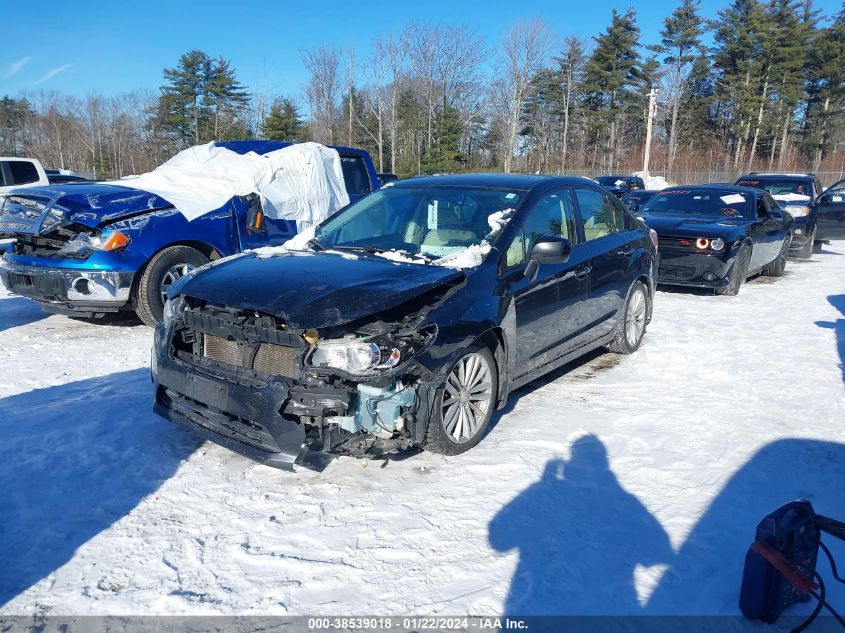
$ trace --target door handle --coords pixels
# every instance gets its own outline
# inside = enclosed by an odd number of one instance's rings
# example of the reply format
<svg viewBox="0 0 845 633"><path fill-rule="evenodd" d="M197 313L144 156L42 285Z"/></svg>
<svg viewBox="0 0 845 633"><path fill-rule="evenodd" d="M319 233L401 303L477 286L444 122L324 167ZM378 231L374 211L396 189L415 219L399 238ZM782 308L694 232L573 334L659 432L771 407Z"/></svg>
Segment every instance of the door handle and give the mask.
<svg viewBox="0 0 845 633"><path fill-rule="evenodd" d="M589 265L581 265L575 269L575 276L579 279L583 279L589 275L592 269Z"/></svg>
<svg viewBox="0 0 845 633"><path fill-rule="evenodd" d="M635 252L635 250L631 248L621 250L616 253L617 256L621 256L628 257L632 256Z"/></svg>

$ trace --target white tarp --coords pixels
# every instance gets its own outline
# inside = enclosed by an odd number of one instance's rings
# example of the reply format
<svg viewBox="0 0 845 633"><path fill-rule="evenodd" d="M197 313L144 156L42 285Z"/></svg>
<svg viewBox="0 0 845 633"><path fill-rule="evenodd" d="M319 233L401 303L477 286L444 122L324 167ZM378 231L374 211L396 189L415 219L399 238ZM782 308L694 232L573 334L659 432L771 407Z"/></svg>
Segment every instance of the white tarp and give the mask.
<svg viewBox="0 0 845 633"><path fill-rule="evenodd" d="M317 223L349 203L349 199L344 184L340 158L336 150L316 143L295 144L263 155L251 152L242 155L222 147L217 147L213 142L184 150L151 172L114 181L109 184L149 191L168 201L190 221L221 207L234 197L256 193L261 196L265 214L272 219L297 220L300 229Z"/></svg>

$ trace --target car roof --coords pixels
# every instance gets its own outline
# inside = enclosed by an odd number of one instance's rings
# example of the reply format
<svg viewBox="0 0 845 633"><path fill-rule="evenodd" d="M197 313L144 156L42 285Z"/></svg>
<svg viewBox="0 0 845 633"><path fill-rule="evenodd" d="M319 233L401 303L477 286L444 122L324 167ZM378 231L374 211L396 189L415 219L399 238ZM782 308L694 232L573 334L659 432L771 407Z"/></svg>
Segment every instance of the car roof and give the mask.
<svg viewBox="0 0 845 633"><path fill-rule="evenodd" d="M811 178L815 177L815 174L809 173L765 172L758 173L752 172L742 176L738 179L744 179L753 177L756 178Z"/></svg>
<svg viewBox="0 0 845 633"><path fill-rule="evenodd" d="M251 151L260 154L264 154L290 146L296 143L288 141L266 140L258 139L256 140L246 140L217 142L216 146L228 149L239 154L245 154ZM343 154L364 156L368 153L365 150L341 146L329 145L332 148Z"/></svg>
<svg viewBox="0 0 845 633"><path fill-rule="evenodd" d="M576 177L553 176L536 174L500 173L469 173L467 174L439 175L435 176L421 176L392 183L393 187L429 186L433 185L463 187L496 188L527 190L542 186L548 187L587 184L598 187L596 183L589 179Z"/></svg>
<svg viewBox="0 0 845 633"><path fill-rule="evenodd" d="M695 185L678 185L665 188L660 191L679 190L704 191L711 191L716 190L737 193L742 193L756 195L767 193L763 190L752 187L741 186L737 185L702 184L701 184Z"/></svg>

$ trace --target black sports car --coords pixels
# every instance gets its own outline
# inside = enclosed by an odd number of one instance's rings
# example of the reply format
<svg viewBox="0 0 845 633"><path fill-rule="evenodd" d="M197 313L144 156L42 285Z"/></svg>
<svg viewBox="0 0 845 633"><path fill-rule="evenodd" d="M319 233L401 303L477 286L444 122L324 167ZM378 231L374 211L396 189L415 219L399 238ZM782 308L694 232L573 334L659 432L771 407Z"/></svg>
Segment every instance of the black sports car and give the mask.
<svg viewBox="0 0 845 633"><path fill-rule="evenodd" d="M632 190L622 196L620 200L629 211L635 212L661 190Z"/></svg>
<svg viewBox="0 0 845 633"><path fill-rule="evenodd" d="M790 243L793 218L781 209L771 195L761 189L733 186L696 185L672 187L663 190L640 208L638 214L659 236L660 261L658 283L672 285L714 288L717 294L736 295L747 277L760 273L779 278L783 275Z"/></svg>
<svg viewBox="0 0 845 633"><path fill-rule="evenodd" d="M453 456L479 443L496 408L503 408L510 391L587 352L604 346L623 354L638 349L651 314L657 238L612 196L587 179L487 174L408 179L381 189L348 206L299 239L298 250L278 249L243 255L184 276L171 286L163 320L156 331L153 368L156 412L202 436L272 466L291 468L296 459L310 463L315 454L380 455L415 445Z"/></svg>

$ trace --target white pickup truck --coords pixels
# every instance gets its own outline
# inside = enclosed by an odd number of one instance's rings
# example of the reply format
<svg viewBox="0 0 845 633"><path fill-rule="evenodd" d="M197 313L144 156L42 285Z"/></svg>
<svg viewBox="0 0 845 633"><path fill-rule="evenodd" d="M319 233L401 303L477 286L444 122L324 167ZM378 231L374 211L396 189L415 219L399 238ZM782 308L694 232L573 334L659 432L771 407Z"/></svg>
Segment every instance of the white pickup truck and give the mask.
<svg viewBox="0 0 845 633"><path fill-rule="evenodd" d="M35 159L11 157L0 157L0 194L12 189L22 187L44 186L50 184L47 173L39 161Z"/></svg>

